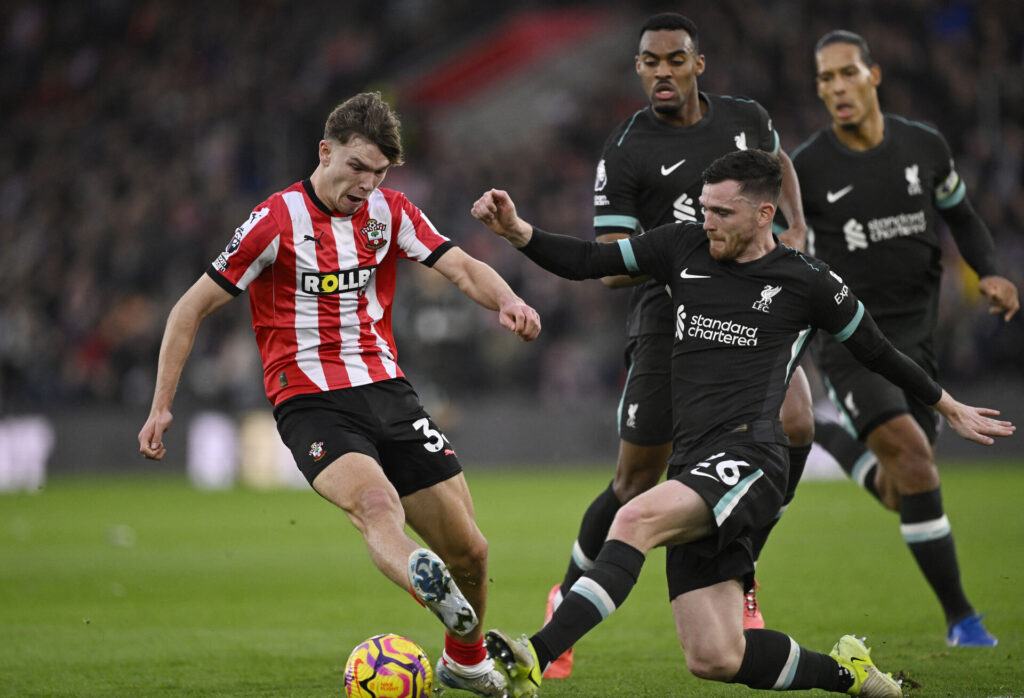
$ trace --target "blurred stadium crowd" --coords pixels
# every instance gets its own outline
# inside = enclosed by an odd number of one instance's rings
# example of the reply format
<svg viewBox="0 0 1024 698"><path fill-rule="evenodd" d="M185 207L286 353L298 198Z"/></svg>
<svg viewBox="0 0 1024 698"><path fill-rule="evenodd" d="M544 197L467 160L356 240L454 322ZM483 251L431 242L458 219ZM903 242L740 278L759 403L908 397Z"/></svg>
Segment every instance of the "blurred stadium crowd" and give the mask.
<svg viewBox="0 0 1024 698"><path fill-rule="evenodd" d="M487 233L468 216L471 202L490 185L510 190L525 217L560 232L591 236L593 171L605 137L619 121L646 103L632 68L632 48L620 56L621 70L588 77L600 87L583 97L567 88L554 111L524 104L521 118L537 120L530 142L499 143L491 150L466 150L431 109L405 102L399 86L412 67L427 65L473 35L494 30L518 12L569 3L486 3L475 0L396 0L290 3L273 0L205 3L125 0L47 1L6 2L0 10L0 102L0 413L100 404L148 405L163 324L171 305L206 267L262 198L311 173L324 119L333 106L357 91L381 89L403 118L408 164L389 173L384 185L405 191L443 233L497 268L542 316L545 333L534 345L521 345L435 273L405 263L394 315L400 363L426 398L512 391L540 395L549 405L612 398L621 382L626 292L608 292L599 282L569 283L540 272ZM996 237L1004 275L1024 284L1024 4L993 1L837 0L724 1L713 3L608 3L630 48L644 16L675 9L697 20L708 65L702 90L757 98L770 112L789 151L828 121L814 93L812 51L815 40L830 28L850 28L866 37L883 69L882 109L933 123L947 136L976 206ZM1020 318L1004 328L979 305L975 287L950 244L940 335L944 380L1001 376L1019 379L1024 326ZM203 325L178 398L241 408L266 406L246 300L232 304Z"/></svg>

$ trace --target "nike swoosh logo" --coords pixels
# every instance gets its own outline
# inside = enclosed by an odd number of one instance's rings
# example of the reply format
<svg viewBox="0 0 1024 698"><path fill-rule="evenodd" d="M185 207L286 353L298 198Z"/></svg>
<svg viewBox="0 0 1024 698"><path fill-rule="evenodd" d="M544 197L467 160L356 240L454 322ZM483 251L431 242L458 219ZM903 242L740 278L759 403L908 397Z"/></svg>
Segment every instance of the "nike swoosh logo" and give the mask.
<svg viewBox="0 0 1024 698"><path fill-rule="evenodd" d="M682 279L701 279L712 278L706 275L690 274L687 267L679 274Z"/></svg>
<svg viewBox="0 0 1024 698"><path fill-rule="evenodd" d="M834 203L843 197L847 194L853 189L853 185L849 185L835 192L827 191L826 196L828 203Z"/></svg>
<svg viewBox="0 0 1024 698"><path fill-rule="evenodd" d="M683 159L672 165L668 167L661 165L661 173L663 176L667 176L670 174L685 162L687 160Z"/></svg>

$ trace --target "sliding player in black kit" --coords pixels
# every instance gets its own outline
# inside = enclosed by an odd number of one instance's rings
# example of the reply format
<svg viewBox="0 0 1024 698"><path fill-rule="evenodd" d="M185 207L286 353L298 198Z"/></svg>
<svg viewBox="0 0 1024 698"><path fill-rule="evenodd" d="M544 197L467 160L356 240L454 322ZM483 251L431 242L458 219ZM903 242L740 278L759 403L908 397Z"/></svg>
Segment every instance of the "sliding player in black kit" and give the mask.
<svg viewBox="0 0 1024 698"><path fill-rule="evenodd" d="M809 251L824 260L846 280L892 343L935 378L937 371L934 342L941 278L941 249L936 227L939 217L946 222L964 259L979 276L979 289L1008 321L1020 306L1013 283L998 275L991 235L970 204L944 137L930 126L880 112L877 91L882 75L863 38L848 31L832 31L819 40L815 51L818 92L834 122L793 152L810 229ZM890 509L899 512L901 534L944 609L949 646L993 646L997 644L964 593L950 522L944 512L934 449L939 423L937 414L912 395L860 366L842 345L823 336L817 358L842 423L818 423L816 440L835 457L846 472Z"/></svg>
<svg viewBox="0 0 1024 698"><path fill-rule="evenodd" d="M707 68L694 21L676 13L662 13L649 17L640 28L635 68L649 104L621 123L607 138L597 170L594 197L596 241L607 242L638 235L657 226L677 222L700 222L704 219L699 203L703 170L718 157L738 150L757 149L776 155L784 171L779 207L791 227L779 237L792 247L802 250L806 236L796 177L767 110L751 99L702 93L697 82ZM639 276L612 276L601 279L609 289L631 288L626 351L628 372L618 408L619 449L614 479L592 502L584 513L563 581L551 589L545 614L548 619L572 585L593 563L615 514L622 504L657 484L665 471L672 446L672 405L669 386L670 360L674 324L672 303L662 283ZM782 424L790 442L790 464L795 474L802 471L812 445L814 424L811 391L802 369L797 369L782 408ZM753 587L742 601L744 627L765 627ZM571 650L550 667L545 678L565 678L572 669Z"/></svg>
<svg viewBox="0 0 1024 698"><path fill-rule="evenodd" d="M706 170L700 202L705 210L705 222L661 226L640 236L604 244L542 232L519 218L511 200L504 191L490 190L474 204L472 214L544 268L568 279L596 278L613 274L647 274L670 287L675 320L672 371L675 440L668 479L620 508L593 567L574 584L548 624L530 638L515 639L497 629L486 633L488 651L509 677L508 688L512 696L535 695L548 664L621 605L634 585L649 549L666 544L667 576L675 624L689 669L699 677L762 689L799 690L815 688L864 696L903 696L899 684L874 666L862 641L844 635L828 655L807 650L782 632L744 628L735 609L754 570L751 534L765 527L777 514L787 487L788 458L778 412L790 378L817 327L833 335L866 365L941 412L960 435L983 443L1014 433L1012 424L989 417L996 411L959 404L914 363L887 341L848 286L825 264L780 244L771 231L781 183L781 169L776 158L755 149L723 155Z"/></svg>

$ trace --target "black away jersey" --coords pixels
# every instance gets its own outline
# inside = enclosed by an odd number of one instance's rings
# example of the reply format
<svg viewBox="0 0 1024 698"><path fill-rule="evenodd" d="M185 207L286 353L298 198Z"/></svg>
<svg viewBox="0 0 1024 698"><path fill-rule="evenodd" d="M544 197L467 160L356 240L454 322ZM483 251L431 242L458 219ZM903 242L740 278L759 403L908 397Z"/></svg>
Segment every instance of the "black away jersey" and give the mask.
<svg viewBox="0 0 1024 698"><path fill-rule="evenodd" d="M950 148L942 135L929 126L887 114L884 118L884 139L880 145L867 151L854 151L841 144L830 127L820 131L791 154L799 179L806 220L809 228L808 252L824 260L845 279L892 342L904 350L923 343L928 345L936 324L941 271L941 250L935 227L937 211L955 206L965 197L965 186L954 169Z"/></svg>
<svg viewBox="0 0 1024 698"><path fill-rule="evenodd" d="M642 109L618 126L606 141L595 179L595 233L620 232L624 229L638 235L657 226L671 223L703 220L699 199L703 184L701 174L714 160L731 151L755 148L774 153L779 150L779 138L765 109L755 101L701 93L701 99L707 106L707 112L699 123L686 127L671 126L658 119L649 107ZM671 334L673 330L671 305L662 284L649 281L634 288L630 303L628 330L630 336L645 334Z"/></svg>
<svg viewBox="0 0 1024 698"><path fill-rule="evenodd" d="M838 276L830 272L828 265L780 244L766 256L748 263L719 262L710 256L708 238L699 224L663 226L641 236L619 242L627 270L649 274L670 289L674 337L672 383L675 440L673 460L680 459L695 445L706 446L740 429L738 438L755 423L771 423L777 435L779 414L789 381L817 327L844 341L853 334L864 316L864 308Z"/></svg>

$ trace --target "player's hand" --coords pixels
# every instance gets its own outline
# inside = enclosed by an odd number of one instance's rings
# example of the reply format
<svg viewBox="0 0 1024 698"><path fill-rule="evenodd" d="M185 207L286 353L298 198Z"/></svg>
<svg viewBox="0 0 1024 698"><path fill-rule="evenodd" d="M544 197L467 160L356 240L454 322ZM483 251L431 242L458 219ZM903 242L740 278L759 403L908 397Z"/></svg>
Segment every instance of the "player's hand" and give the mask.
<svg viewBox="0 0 1024 698"><path fill-rule="evenodd" d="M164 432L168 430L173 420L172 414L167 410L161 410L152 412L138 435L140 452L146 459L161 460L167 452L162 440Z"/></svg>
<svg viewBox="0 0 1024 698"><path fill-rule="evenodd" d="M806 226L794 227L789 228L778 236L781 242L790 247L801 252L805 252L808 231Z"/></svg>
<svg viewBox="0 0 1024 698"><path fill-rule="evenodd" d="M1016 428L1010 421L992 419L1000 414L998 410L971 406L958 402L944 390L942 397L935 407L944 417L957 434L966 439L986 445L990 445L994 443L993 437L1005 437L1013 435Z"/></svg>
<svg viewBox="0 0 1024 698"><path fill-rule="evenodd" d="M988 276L980 278L978 284L980 292L990 301L989 314L1004 313L1004 321L1009 321L1019 309L1018 291L1015 285L1006 278L998 276Z"/></svg>
<svg viewBox="0 0 1024 698"><path fill-rule="evenodd" d="M491 189L483 194L473 205L470 213L494 232L505 238L514 246L518 248L525 246L532 236L532 226L519 218L514 203L505 190Z"/></svg>
<svg viewBox="0 0 1024 698"><path fill-rule="evenodd" d="M523 341L531 341L537 337L541 330L541 324L538 312L520 299L516 299L504 304L499 308L499 321L502 326L510 330Z"/></svg>

